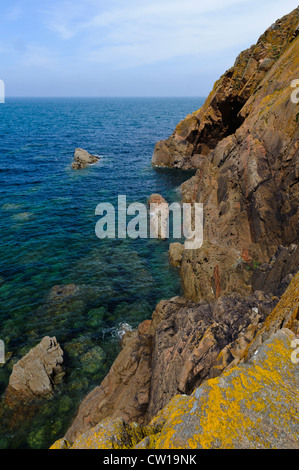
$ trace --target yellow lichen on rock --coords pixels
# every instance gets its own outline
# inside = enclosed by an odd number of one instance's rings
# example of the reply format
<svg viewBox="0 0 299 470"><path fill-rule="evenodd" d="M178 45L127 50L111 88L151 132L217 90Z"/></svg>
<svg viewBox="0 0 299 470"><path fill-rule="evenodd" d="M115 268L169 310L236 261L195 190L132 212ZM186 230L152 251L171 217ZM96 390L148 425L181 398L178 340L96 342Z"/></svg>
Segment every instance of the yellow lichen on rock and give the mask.
<svg viewBox="0 0 299 470"><path fill-rule="evenodd" d="M264 344L249 364L244 364L235 368L218 378L209 380L195 391L188 400L193 404L190 411L186 412L175 409L168 417L156 443L155 448L161 449L176 448L297 448L299 444L298 430L299 426L297 411L299 400L298 386L299 382L299 366L291 362L291 341L294 336L290 330L284 329L278 332Z"/></svg>
<svg viewBox="0 0 299 470"><path fill-rule="evenodd" d="M73 445L71 449L192 449L199 448L203 449L220 448L226 449L237 448L299 448L299 423L298 416L299 394L299 365L291 360L292 347L291 343L295 336L290 330L284 328L276 333L262 345L250 361L234 368L220 377L209 380L199 387L191 396L181 395L174 397L166 407L158 413L148 426L129 425L121 419L107 419L81 436Z"/></svg>

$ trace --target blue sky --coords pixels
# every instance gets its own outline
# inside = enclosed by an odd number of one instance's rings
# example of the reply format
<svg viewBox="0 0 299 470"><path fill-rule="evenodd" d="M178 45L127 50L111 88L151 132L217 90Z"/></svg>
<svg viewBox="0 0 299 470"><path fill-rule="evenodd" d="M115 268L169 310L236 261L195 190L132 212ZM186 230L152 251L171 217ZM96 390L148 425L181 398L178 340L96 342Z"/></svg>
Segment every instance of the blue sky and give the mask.
<svg viewBox="0 0 299 470"><path fill-rule="evenodd" d="M6 82L6 96L206 96L215 80L231 66L239 52L257 41L258 37L277 19L297 7L297 0L237 0L145 0L52 0L48 3L37 0L1 0L0 37L0 78Z"/></svg>

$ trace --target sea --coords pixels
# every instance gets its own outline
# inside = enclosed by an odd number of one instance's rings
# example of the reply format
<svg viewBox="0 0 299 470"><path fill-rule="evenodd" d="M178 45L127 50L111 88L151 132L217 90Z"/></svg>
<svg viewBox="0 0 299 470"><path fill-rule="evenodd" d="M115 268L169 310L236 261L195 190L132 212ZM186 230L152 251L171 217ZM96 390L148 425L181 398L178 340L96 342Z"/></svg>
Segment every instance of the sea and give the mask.
<svg viewBox="0 0 299 470"><path fill-rule="evenodd" d="M23 448L46 449L66 432L75 416L80 402L88 392L101 383L120 350L122 334L137 327L139 323L150 317L158 301L181 294L179 271L168 263L168 249L170 241L146 238L100 239L95 235L95 226L100 217L94 213L97 205L105 201L117 207L118 195L126 195L128 205L133 202L146 203L151 193L159 193L169 202L179 201L179 185L192 176L192 172L151 167L151 159L156 141L167 138L181 119L201 106L205 99L196 98L8 98L0 107L0 338L5 344L6 362L0 365L0 396L4 394L14 364L40 342L44 336L55 336L64 352L64 370L52 396L33 405L13 409L2 400L0 406L0 448ZM85 169L75 170L71 168L75 151L78 147L100 157L99 161Z"/></svg>

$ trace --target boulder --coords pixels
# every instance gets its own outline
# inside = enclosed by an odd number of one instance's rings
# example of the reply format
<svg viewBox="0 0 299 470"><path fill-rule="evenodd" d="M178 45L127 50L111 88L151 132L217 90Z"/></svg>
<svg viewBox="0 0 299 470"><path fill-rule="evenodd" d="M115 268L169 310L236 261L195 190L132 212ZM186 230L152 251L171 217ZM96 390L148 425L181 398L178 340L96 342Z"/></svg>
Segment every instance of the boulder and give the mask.
<svg viewBox="0 0 299 470"><path fill-rule="evenodd" d="M175 267L176 267L180 266L184 249L184 245L180 243L176 242L175 243L171 243L169 247L169 260L171 265Z"/></svg>
<svg viewBox="0 0 299 470"><path fill-rule="evenodd" d="M56 377L62 372L63 352L55 337L51 337L45 336L42 341L19 361L14 365L5 394L5 399L8 404L16 404L22 402L29 402L33 400L49 396L53 390Z"/></svg>
<svg viewBox="0 0 299 470"><path fill-rule="evenodd" d="M76 148L75 151L74 157L74 161L72 164L72 168L75 169L79 169L84 168L89 165L95 163L99 160L99 159L100 158L90 154L85 150L80 148Z"/></svg>

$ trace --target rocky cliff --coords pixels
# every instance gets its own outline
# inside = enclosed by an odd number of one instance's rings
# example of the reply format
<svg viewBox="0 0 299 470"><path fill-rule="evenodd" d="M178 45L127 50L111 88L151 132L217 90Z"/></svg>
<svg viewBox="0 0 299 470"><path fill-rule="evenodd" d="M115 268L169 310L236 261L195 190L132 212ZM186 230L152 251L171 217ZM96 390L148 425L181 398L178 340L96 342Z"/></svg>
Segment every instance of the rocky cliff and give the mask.
<svg viewBox="0 0 299 470"><path fill-rule="evenodd" d="M202 108L182 121L169 139L157 143L152 164L174 168L196 168L196 174L181 186L182 198L185 202L202 202L204 207L204 244L200 250L184 250L179 246L179 255L170 249L172 263L180 267L184 296L161 301L151 317L124 338L122 350L104 381L82 401L76 417L65 437L56 443L52 448L270 448L298 448L298 364L293 347L299 335L299 276L298 219L299 135L298 106L291 99L291 82L299 77L299 7L269 28L252 47L239 55L234 66L218 80Z"/></svg>
<svg viewBox="0 0 299 470"><path fill-rule="evenodd" d="M251 275L261 265L268 263L281 245L291 250L291 245L297 244L299 228L298 209L299 198L298 183L299 132L298 117L298 106L291 99L292 91L291 82L299 76L299 39L294 29L299 20L299 12L297 8L293 13L279 21L264 34L254 48L249 63L254 62L257 68L251 75L262 79L254 79L254 86L244 85L247 93L239 91L246 101L235 116L241 119L240 124L235 132L221 139L211 151L201 159L201 165L195 176L182 185L182 197L185 202L202 202L204 209L204 244L201 250L185 250L181 264L181 274L185 296L195 301L205 298L213 299L219 295L234 291L244 293L252 290L255 277ZM260 55L256 55L259 50L271 51L271 58L266 59L270 69L259 74ZM222 77L214 92L217 103L223 102L223 93L218 90L227 82ZM276 41L280 36L282 45L275 61L272 53L275 42L271 43L270 38ZM233 77L243 69L246 77L248 64L241 65L238 58ZM229 96L235 95L234 86L230 82L225 89ZM201 143L201 131L196 134Z"/></svg>
<svg viewBox="0 0 299 470"><path fill-rule="evenodd" d="M173 133L167 140L157 142L152 160L153 164L157 166L188 169L193 168L200 168L203 161L222 139L235 133L245 120L249 111L248 107L244 108L245 103L262 87L261 83L275 64L296 38L298 34L299 11L297 7L291 14L287 15L268 28L266 32L259 38L257 44L240 53L232 67L217 81L202 108L189 115L177 125Z"/></svg>

